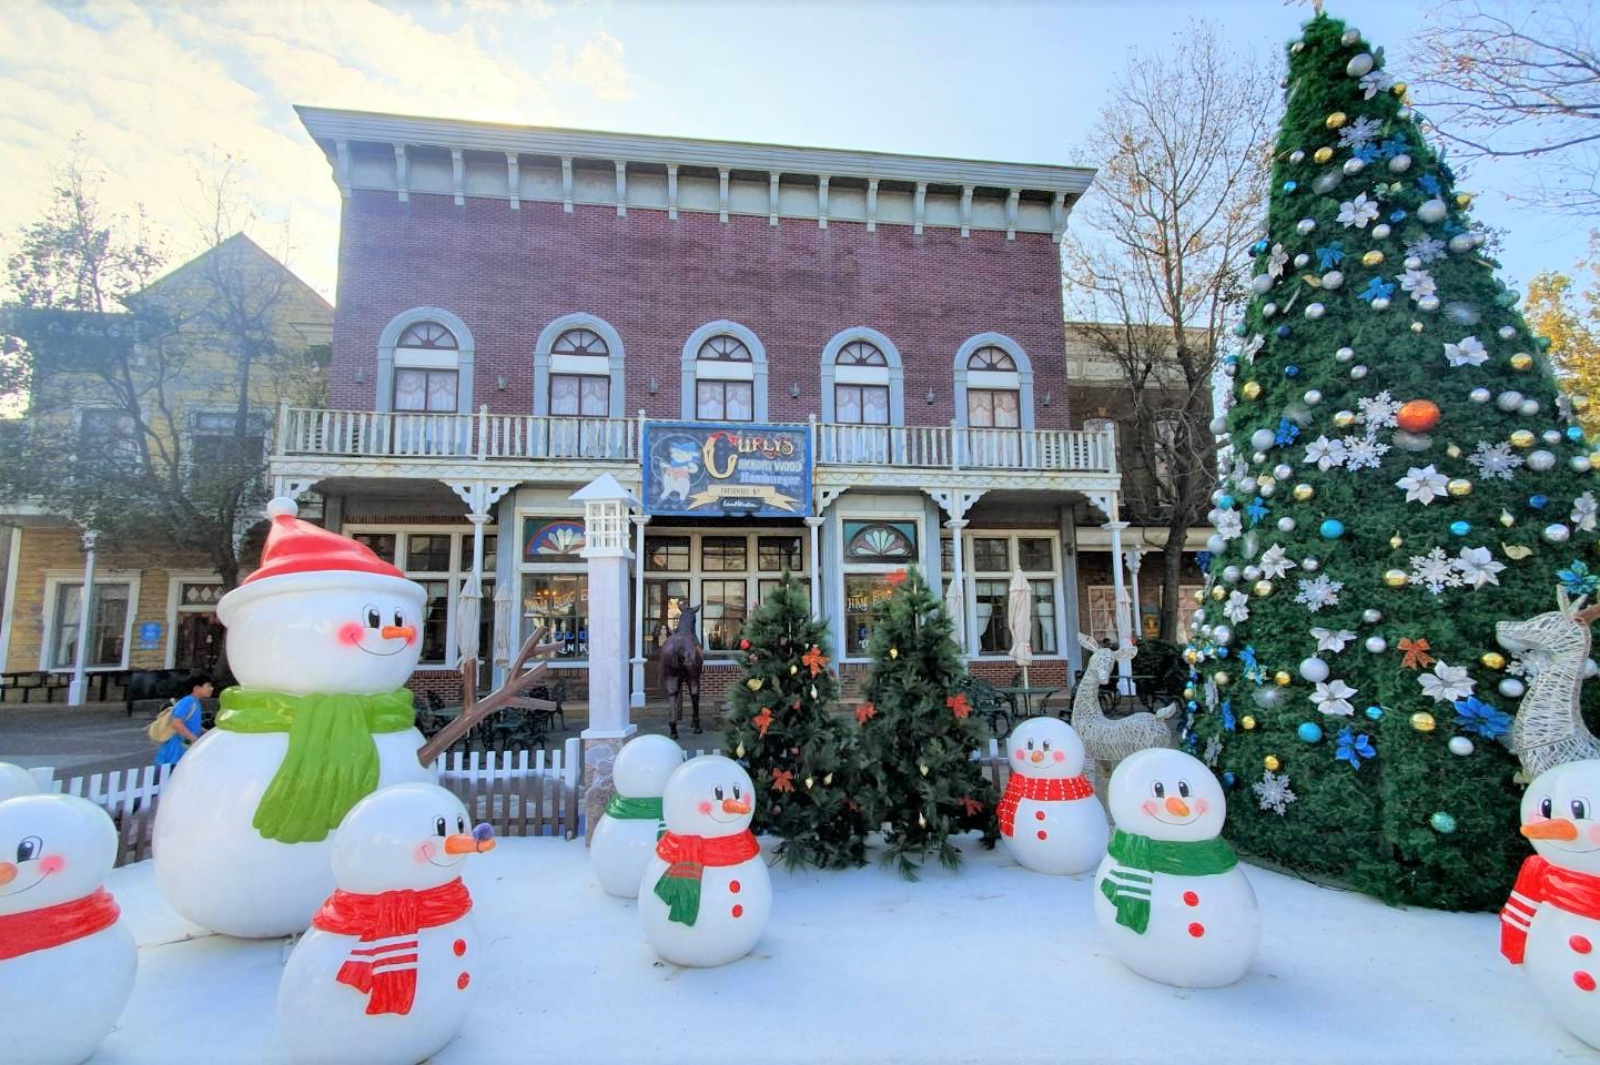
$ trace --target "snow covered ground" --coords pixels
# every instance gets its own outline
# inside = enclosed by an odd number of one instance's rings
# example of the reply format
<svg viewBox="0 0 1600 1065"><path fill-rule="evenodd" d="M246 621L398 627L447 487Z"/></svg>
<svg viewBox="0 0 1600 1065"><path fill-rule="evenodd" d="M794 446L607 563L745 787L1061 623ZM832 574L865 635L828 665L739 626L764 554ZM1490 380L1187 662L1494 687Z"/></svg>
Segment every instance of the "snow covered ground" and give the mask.
<svg viewBox="0 0 1600 1065"><path fill-rule="evenodd" d="M471 863L467 877L489 953L472 971L482 990L469 1027L434 1061L446 1065L491 1062L805 1063L840 1062L1525 1062L1594 1061L1597 1054L1544 1019L1516 971L1500 958L1495 917L1400 910L1261 870L1249 870L1263 910L1263 945L1255 967L1242 983L1219 991L1184 991L1147 982L1124 970L1101 944L1091 910L1092 878L1049 878L1022 870L1003 853L969 845L961 872L930 869L913 884L878 866L838 874L774 872L774 917L752 956L720 970L685 970L655 960L630 902L605 896L594 882L582 842L513 838ZM275 1029L275 993L286 952L284 941L247 942L200 934L163 904L148 862L117 870L109 882L141 947L138 984L120 1025L93 1060L97 1063L281 1062L286 1059Z"/></svg>

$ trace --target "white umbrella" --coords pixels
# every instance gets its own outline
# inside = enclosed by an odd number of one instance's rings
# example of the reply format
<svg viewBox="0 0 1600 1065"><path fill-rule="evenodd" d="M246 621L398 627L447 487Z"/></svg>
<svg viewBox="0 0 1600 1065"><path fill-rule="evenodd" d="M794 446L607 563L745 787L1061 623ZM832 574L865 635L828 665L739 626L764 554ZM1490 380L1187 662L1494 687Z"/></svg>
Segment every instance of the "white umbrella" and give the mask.
<svg viewBox="0 0 1600 1065"><path fill-rule="evenodd" d="M481 613L481 593L478 581L469 575L463 582L458 601L456 628L458 650L463 660L477 656L479 652L479 633Z"/></svg>
<svg viewBox="0 0 1600 1065"><path fill-rule="evenodd" d="M948 583L945 599L946 605L953 622L953 637L962 654L966 654L967 646L964 630L964 598L961 582L952 577Z"/></svg>
<svg viewBox="0 0 1600 1065"><path fill-rule="evenodd" d="M1008 653L1021 669L1023 687L1029 687L1028 668L1032 661L1033 655L1031 644L1031 587L1018 569L1013 574L1008 590L1008 605L1007 622L1011 637L1011 644Z"/></svg>
<svg viewBox="0 0 1600 1065"><path fill-rule="evenodd" d="M505 582L499 582L496 587L494 598L494 663L502 668L509 666L512 654L513 627L514 623L513 616L511 587Z"/></svg>

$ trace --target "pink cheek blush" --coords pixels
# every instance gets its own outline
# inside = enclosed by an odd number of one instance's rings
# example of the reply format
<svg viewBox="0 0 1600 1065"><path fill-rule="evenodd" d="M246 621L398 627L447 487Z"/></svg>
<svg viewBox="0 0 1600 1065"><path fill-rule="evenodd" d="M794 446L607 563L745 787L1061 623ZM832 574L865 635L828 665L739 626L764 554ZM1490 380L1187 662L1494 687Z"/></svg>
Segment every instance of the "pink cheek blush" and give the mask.
<svg viewBox="0 0 1600 1065"><path fill-rule="evenodd" d="M1141 806L1142 811L1147 814L1153 816L1155 815L1157 808L1157 804L1153 801L1146 801Z"/></svg>
<svg viewBox="0 0 1600 1065"><path fill-rule="evenodd" d="M1600 843L1600 824L1595 825L1591 825L1588 831L1589 838L1593 842Z"/></svg>
<svg viewBox="0 0 1600 1065"><path fill-rule="evenodd" d="M53 874L62 870L65 866L65 859L59 855L49 855L40 860L40 869L45 874Z"/></svg>
<svg viewBox="0 0 1600 1065"><path fill-rule="evenodd" d="M1023 761L1026 757L1026 753L1024 749L1018 748L1015 752L1013 757L1018 761Z"/></svg>
<svg viewBox="0 0 1600 1065"><path fill-rule="evenodd" d="M432 843L423 843L417 848L416 855L416 860L419 864L422 863L430 862L434 853L434 849Z"/></svg>
<svg viewBox="0 0 1600 1065"><path fill-rule="evenodd" d="M712 810L712 804L708 801L701 801L698 805L698 811L703 815L709 815Z"/></svg>
<svg viewBox="0 0 1600 1065"><path fill-rule="evenodd" d="M1196 799L1195 806L1197 813L1203 815L1209 811L1209 803L1204 798Z"/></svg>
<svg viewBox="0 0 1600 1065"><path fill-rule="evenodd" d="M1058 751L1053 753L1053 758L1057 763L1064 761L1066 757L1065 752Z"/></svg>
<svg viewBox="0 0 1600 1065"><path fill-rule="evenodd" d="M360 624L353 622L342 625L338 632L338 639L341 644L352 646L361 644L365 630Z"/></svg>

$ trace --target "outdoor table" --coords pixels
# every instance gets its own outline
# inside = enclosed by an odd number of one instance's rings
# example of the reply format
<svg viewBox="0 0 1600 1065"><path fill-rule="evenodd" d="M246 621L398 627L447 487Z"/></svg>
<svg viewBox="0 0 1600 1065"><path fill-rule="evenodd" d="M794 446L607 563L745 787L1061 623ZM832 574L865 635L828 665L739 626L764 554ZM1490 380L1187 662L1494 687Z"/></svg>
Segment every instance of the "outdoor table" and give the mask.
<svg viewBox="0 0 1600 1065"><path fill-rule="evenodd" d="M1029 687L1015 686L996 688L999 692L1012 698L1013 704L1020 707L1022 717L1029 717L1044 712L1046 703L1051 696L1061 690L1059 687ZM1037 709L1034 708L1036 698Z"/></svg>

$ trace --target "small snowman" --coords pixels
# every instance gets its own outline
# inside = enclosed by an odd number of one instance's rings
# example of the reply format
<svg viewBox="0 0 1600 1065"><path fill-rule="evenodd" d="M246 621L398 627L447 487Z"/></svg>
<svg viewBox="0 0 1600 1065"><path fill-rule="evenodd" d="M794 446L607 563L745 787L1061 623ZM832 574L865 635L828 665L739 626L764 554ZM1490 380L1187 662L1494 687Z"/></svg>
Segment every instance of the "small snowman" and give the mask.
<svg viewBox="0 0 1600 1065"><path fill-rule="evenodd" d="M278 498L267 505L271 523L259 568L219 601L218 616L228 628L227 655L240 686L223 691L216 725L188 752L164 787L154 829L154 855L159 888L175 911L200 926L235 936L268 937L298 933L333 886L329 837L353 805L380 786L435 779L432 769L419 764L412 696L403 686L418 661L425 591L363 545L297 519L294 502Z"/></svg>
<svg viewBox="0 0 1600 1065"><path fill-rule="evenodd" d="M85 799L63 795L27 795L0 802L0 1014L8 1019L0 1043L0 1059L33 1065L68 1065L86 1060L114 1027L131 994L137 968L137 949L132 935L119 919L120 907L102 885L115 864L117 833L106 812Z"/></svg>
<svg viewBox="0 0 1600 1065"><path fill-rule="evenodd" d="M1501 951L1512 964L1522 966L1542 1003L1558 1024L1593 1047L1600 1048L1600 995L1596 991L1600 965L1593 951L1600 942L1600 811L1600 760L1579 760L1558 765L1540 774L1529 786L1521 802L1522 834L1531 840L1536 853L1525 860L1502 913Z"/></svg>
<svg viewBox="0 0 1600 1065"><path fill-rule="evenodd" d="M1037 716L1016 727L1008 741L1011 775L997 810L1001 837L1009 853L1021 866L1036 872L1059 875L1086 873L1104 857L1109 830L1104 810L1084 773L1085 747L1074 729L1061 719Z"/></svg>
<svg viewBox="0 0 1600 1065"><path fill-rule="evenodd" d="M332 863L338 886L318 911L284 967L278 995L279 1029L295 1062L360 1062L364 1065L413 1065L440 1051L462 1027L476 993L471 970L485 950L471 914L471 898L460 876L465 858L494 848L493 831L485 824L469 829L465 807L451 792L432 784L410 783L381 789L359 802L343 820L333 844Z"/></svg>
<svg viewBox="0 0 1600 1065"><path fill-rule="evenodd" d="M1218 837L1226 816L1225 797L1220 784L1202 762L1180 751L1156 748L1138 751L1122 761L1113 773L1108 790L1110 813L1117 827L1096 876L1095 908L1098 925L1121 963L1146 978L1182 987L1220 987L1244 977L1254 959L1260 932L1257 899L1230 846Z"/></svg>
<svg viewBox="0 0 1600 1065"><path fill-rule="evenodd" d="M603 890L613 896L636 899L643 875L662 833L662 797L667 779L684 761L684 752L674 740L660 735L643 735L625 744L615 757L612 774L615 791L599 821L590 844L591 864Z"/></svg>
<svg viewBox="0 0 1600 1065"><path fill-rule="evenodd" d="M0 762L0 801L20 796L36 794L39 790L37 783L31 774L25 769L12 763Z"/></svg>
<svg viewBox="0 0 1600 1065"><path fill-rule="evenodd" d="M662 804L666 829L640 883L638 911L651 946L662 959L682 966L709 967L731 963L749 953L762 935L770 915L772 892L768 870L750 828L754 804L752 782L743 768L728 758L714 755L693 758L676 769L666 782Z"/></svg>

